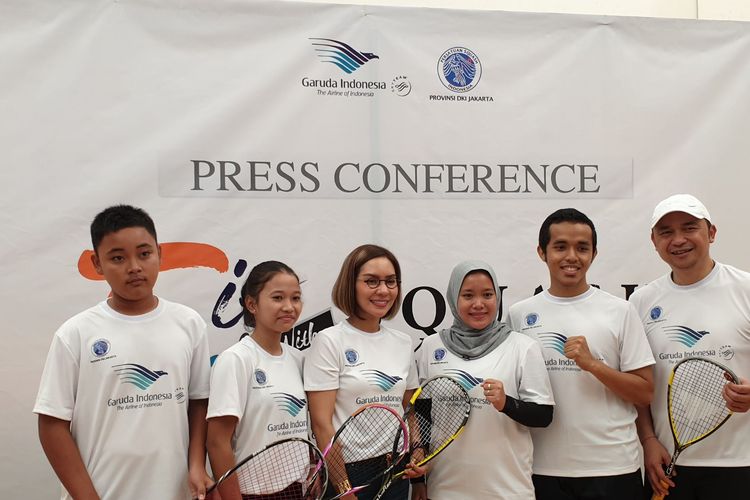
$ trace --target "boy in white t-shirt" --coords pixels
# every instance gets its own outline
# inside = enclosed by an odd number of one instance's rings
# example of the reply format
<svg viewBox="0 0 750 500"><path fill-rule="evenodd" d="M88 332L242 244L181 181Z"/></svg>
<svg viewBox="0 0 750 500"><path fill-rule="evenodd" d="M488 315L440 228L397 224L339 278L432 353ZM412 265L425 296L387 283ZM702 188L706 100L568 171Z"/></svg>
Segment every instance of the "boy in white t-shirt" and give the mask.
<svg viewBox="0 0 750 500"><path fill-rule="evenodd" d="M671 272L637 290L630 299L639 313L656 361L655 371L656 393L650 407L638 408L638 428L644 451L644 460L647 476L646 495L650 498L652 489L661 494L669 493L669 499L684 499L747 498L746 485L750 477L750 382L741 376L747 374L750 363L750 273L716 262L710 257L710 245L714 242L717 230L705 206L692 195L678 194L665 199L656 206L651 221L651 239L658 254L671 267ZM729 408L736 414L707 439L685 450L679 457L676 477L665 478L664 466L670 462L673 444L667 413L667 380L675 363L690 356L706 357L726 365L741 377L740 384L726 384L723 394Z"/></svg>
<svg viewBox="0 0 750 500"><path fill-rule="evenodd" d="M206 414L210 365L205 322L190 308L155 297L152 291L159 273L160 251L153 222L144 210L125 205L109 207L97 215L91 225L94 266L112 288L108 299L66 321L55 333L44 370L34 410L38 415L40 441L51 465L63 485L62 499L90 499L157 498L167 500L181 500L204 497L207 486L212 483L205 470Z"/></svg>
<svg viewBox="0 0 750 500"><path fill-rule="evenodd" d="M534 446L533 479L537 500L581 499L632 500L640 498L642 485L634 403L647 404L653 395L652 371L653 359L641 325L632 304L588 285L586 274L597 253L595 229L592 220L577 210L569 208L556 211L544 220L539 233L538 255L548 266L551 287L542 293L513 305L509 311L509 322L513 330L530 335L541 344L556 404L555 414L550 427L531 430Z"/></svg>

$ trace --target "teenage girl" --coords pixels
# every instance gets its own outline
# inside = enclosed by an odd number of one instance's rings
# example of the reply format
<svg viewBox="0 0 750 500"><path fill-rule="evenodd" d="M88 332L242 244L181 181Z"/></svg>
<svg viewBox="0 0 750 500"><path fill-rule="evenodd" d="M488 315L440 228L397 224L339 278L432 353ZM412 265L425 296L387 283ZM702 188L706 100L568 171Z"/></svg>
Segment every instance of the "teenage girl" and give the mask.
<svg viewBox="0 0 750 500"><path fill-rule="evenodd" d="M281 335L295 325L301 313L302 301L299 279L293 270L281 262L269 261L256 265L251 271L242 289L241 296L245 326L252 330L218 357L212 370L208 413L207 450L214 475L217 479L243 458L271 443L289 437L308 438L306 402L302 379L302 356L298 350L281 343ZM241 498L237 482L228 482L219 488L222 500L237 500ZM302 497L301 483L295 482L277 496L287 498L291 495ZM257 492L242 492L261 496L268 491L261 484ZM300 479L304 479L305 470L300 470ZM275 498L271 494L261 498Z"/></svg>

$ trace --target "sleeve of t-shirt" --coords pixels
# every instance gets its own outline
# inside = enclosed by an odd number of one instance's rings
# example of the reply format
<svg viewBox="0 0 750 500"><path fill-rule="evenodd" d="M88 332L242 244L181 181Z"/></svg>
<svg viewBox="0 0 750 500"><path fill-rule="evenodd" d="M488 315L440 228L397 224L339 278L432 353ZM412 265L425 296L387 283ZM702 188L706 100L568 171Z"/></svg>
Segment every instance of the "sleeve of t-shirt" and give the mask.
<svg viewBox="0 0 750 500"><path fill-rule="evenodd" d="M522 370L518 392L520 400L540 404L555 405L551 386L541 349L537 341L532 341L528 345L521 363L520 364Z"/></svg>
<svg viewBox="0 0 750 500"><path fill-rule="evenodd" d="M249 378L254 368L247 365L235 352L227 350L217 358L211 371L210 380L210 396L207 414L207 418L223 416L236 416L240 421L247 403Z"/></svg>
<svg viewBox="0 0 750 500"><path fill-rule="evenodd" d="M640 289L637 289L632 293L628 299L628 303L629 302L634 305L635 308L637 313L640 314L641 304L641 299L642 293L639 292L643 289L642 288L638 288Z"/></svg>
<svg viewBox="0 0 750 500"><path fill-rule="evenodd" d="M314 339L305 357L304 370L304 387L306 391L321 391L338 389L340 382L340 355L335 345L335 341L331 335L323 334L318 334Z"/></svg>
<svg viewBox="0 0 750 500"><path fill-rule="evenodd" d="M72 419L76 400L76 388L78 384L79 370L79 358L76 353L81 351L66 344L61 334L65 327L64 325L54 336L48 354L41 379L38 393L33 412L38 414L42 414L69 421Z"/></svg>
<svg viewBox="0 0 750 500"><path fill-rule="evenodd" d="M190 378L188 392L189 399L205 399L209 397L210 374L211 370L209 349L206 323L196 314L196 325L197 333L190 366Z"/></svg>
<svg viewBox="0 0 750 500"><path fill-rule="evenodd" d="M653 365L655 361L641 321L633 304L628 302L621 329L620 348L620 371L626 372L638 369L646 366Z"/></svg>
<svg viewBox="0 0 750 500"><path fill-rule="evenodd" d="M644 322L644 317L642 316L644 304L643 303L643 299L644 293L642 293L643 287L636 289L636 291L628 298L628 302L632 304L635 309L637 317L642 325Z"/></svg>

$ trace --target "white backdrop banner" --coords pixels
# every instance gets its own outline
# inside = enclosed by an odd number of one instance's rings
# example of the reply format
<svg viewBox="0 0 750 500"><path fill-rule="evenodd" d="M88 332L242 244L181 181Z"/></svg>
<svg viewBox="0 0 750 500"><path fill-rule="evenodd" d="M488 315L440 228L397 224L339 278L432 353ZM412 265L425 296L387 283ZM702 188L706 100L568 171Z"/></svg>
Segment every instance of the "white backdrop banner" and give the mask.
<svg viewBox="0 0 750 500"><path fill-rule="evenodd" d="M539 225L550 212L567 205L578 208L592 217L599 231L599 252L589 280L621 298L666 270L648 240L650 212L657 201L675 192L692 192L708 205L720 229L713 253L719 259L747 269L746 204L750 126L750 27L743 23L376 7L233 0L68 0L11 0L0 3L1 204L4 341L0 386L6 405L0 425L0 461L5 463L0 491L24 491L26 498L53 498L57 486L36 439L33 400L52 333L65 319L106 297L109 289L90 265L89 221L104 207L123 202L143 207L154 217L165 257L156 293L197 309L208 322L212 355L218 354L242 334L238 290L253 264L270 258L286 262L303 277L304 319L284 340L303 350L317 331L343 318L330 302L330 291L343 258L354 246L371 241L388 247L402 260L404 305L392 324L419 340L449 323L444 294L451 268L462 259L477 258L492 263L499 278L505 307L547 285L547 269L535 253Z"/></svg>

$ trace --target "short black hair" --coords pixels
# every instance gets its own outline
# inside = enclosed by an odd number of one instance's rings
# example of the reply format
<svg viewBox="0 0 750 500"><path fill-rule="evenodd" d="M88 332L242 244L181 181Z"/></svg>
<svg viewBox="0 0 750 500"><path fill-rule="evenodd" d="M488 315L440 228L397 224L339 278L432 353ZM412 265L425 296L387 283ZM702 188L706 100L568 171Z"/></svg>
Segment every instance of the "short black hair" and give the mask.
<svg viewBox="0 0 750 500"><path fill-rule="evenodd" d="M133 227L142 227L157 241L157 236L153 220L144 210L130 205L116 205L107 208L96 215L91 224L90 229L92 242L94 251L97 252L99 244L105 236L123 229Z"/></svg>
<svg viewBox="0 0 750 500"><path fill-rule="evenodd" d="M258 264L252 268L241 290L241 296L240 298L243 310L243 320L245 325L249 327L255 327L255 318L252 312L250 312L245 304L245 298L250 297L257 302L261 291L267 282L271 280L276 274L285 273L295 277L299 283L299 276L287 265L278 261L266 261Z"/></svg>
<svg viewBox="0 0 750 500"><path fill-rule="evenodd" d="M592 251L596 253L597 247L597 234L593 223L590 218L578 210L573 208L564 208L556 211L549 215L543 222L539 232L539 237L538 244L544 254L551 238L550 226L554 224L565 223L565 222L586 224L591 228L592 236Z"/></svg>

